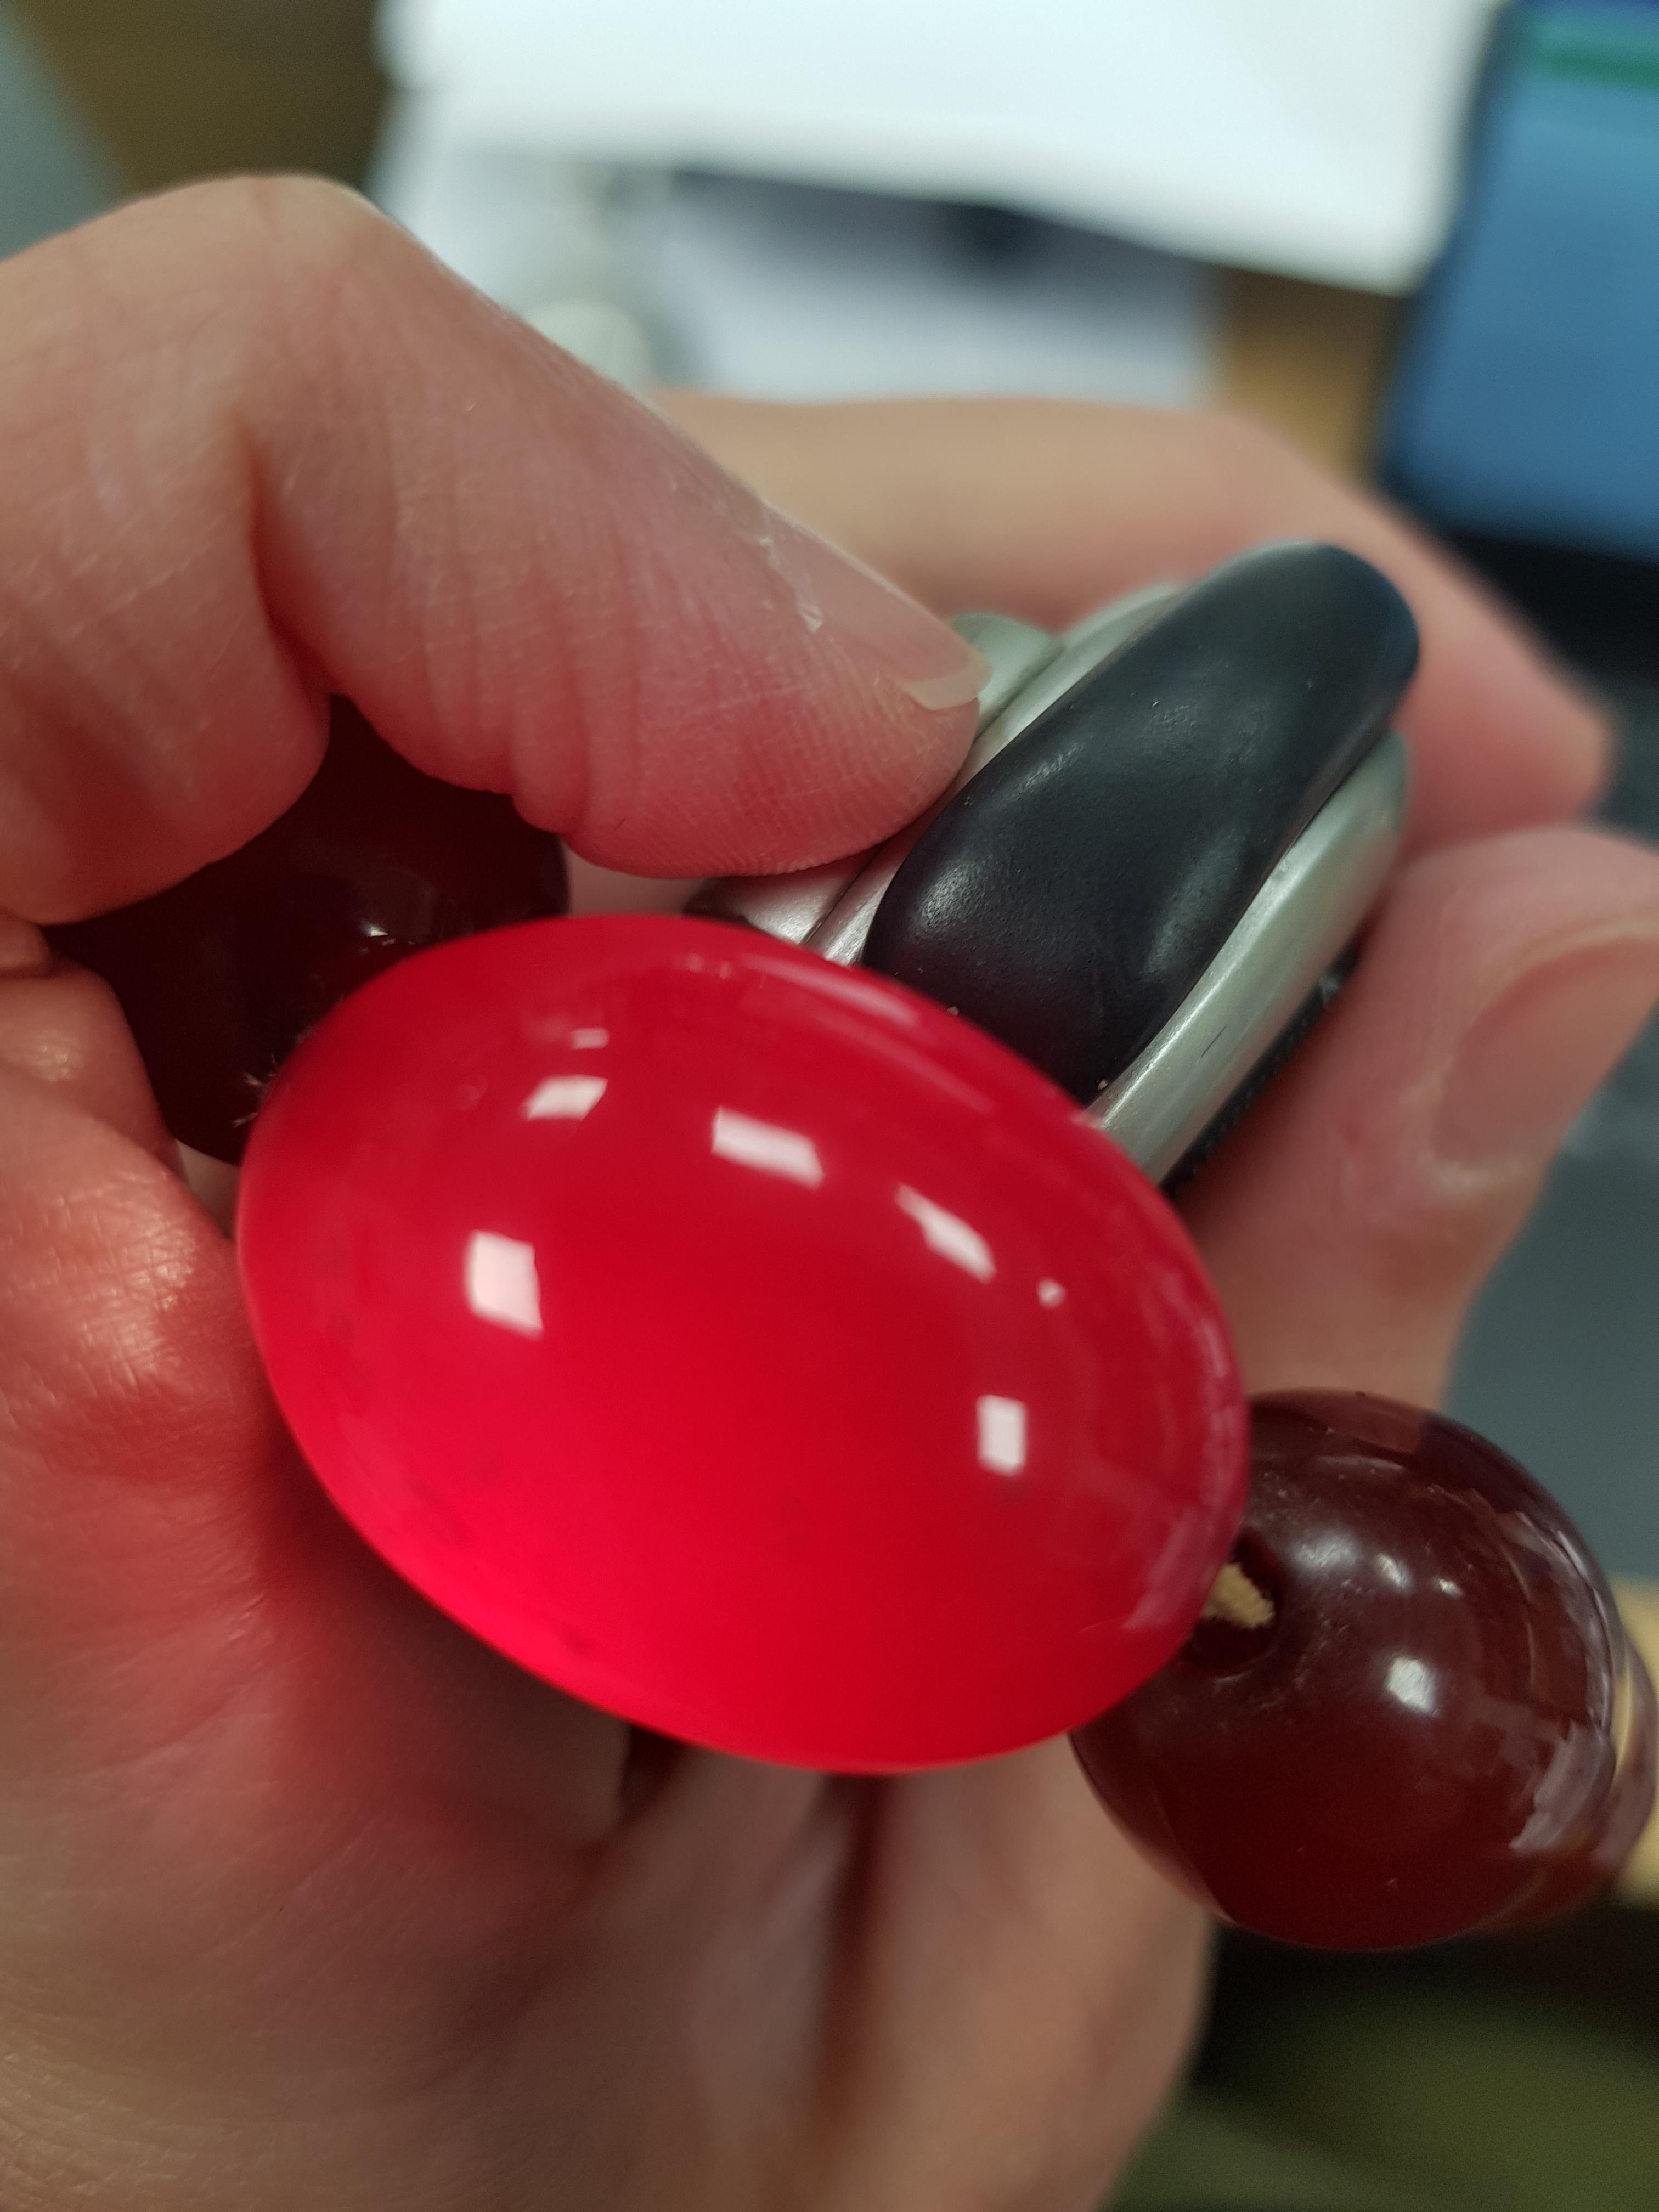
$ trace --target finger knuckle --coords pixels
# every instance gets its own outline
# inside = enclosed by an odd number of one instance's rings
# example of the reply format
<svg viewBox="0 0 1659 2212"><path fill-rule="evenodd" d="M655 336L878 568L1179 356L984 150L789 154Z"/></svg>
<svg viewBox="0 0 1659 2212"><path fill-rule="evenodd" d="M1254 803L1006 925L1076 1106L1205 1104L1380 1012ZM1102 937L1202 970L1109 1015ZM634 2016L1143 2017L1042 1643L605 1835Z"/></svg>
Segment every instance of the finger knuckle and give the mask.
<svg viewBox="0 0 1659 2212"><path fill-rule="evenodd" d="M1304 481L1311 474L1308 462L1278 431L1251 416L1224 408L1216 408L1197 418L1196 433L1206 444L1212 469L1242 505L1255 505L1270 500L1286 487Z"/></svg>
<svg viewBox="0 0 1659 2212"><path fill-rule="evenodd" d="M343 300L354 288L375 280L388 264L415 257L419 249L358 193L325 179L296 175L240 178L186 187L161 203L159 216L190 249L173 264L187 271L186 284L214 299L222 329L239 332L258 359L274 341L283 351L331 325Z"/></svg>

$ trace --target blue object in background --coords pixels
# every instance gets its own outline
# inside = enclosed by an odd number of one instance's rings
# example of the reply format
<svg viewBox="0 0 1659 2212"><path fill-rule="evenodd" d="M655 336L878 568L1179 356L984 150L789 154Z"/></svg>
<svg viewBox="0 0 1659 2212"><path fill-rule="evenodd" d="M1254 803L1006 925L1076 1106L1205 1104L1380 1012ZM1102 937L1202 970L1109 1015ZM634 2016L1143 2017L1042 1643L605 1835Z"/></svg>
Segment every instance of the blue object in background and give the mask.
<svg viewBox="0 0 1659 2212"><path fill-rule="evenodd" d="M1659 7L1653 0L1543 0L1516 9L1500 33L1465 206L1453 243L1420 307L1397 377L1385 444L1384 474L1417 511L1444 528L1579 550L1659 560Z"/></svg>

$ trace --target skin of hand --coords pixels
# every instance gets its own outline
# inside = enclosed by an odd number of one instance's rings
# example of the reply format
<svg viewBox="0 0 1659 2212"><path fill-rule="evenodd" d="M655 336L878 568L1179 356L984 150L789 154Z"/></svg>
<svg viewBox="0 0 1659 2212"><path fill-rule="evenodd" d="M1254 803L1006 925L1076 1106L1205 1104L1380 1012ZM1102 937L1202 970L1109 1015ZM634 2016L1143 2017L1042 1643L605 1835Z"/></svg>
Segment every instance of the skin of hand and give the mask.
<svg viewBox="0 0 1659 2212"><path fill-rule="evenodd" d="M1659 858L1570 823L1604 772L1596 717L1468 582L1389 519L1234 423L1014 403L785 411L677 398L674 411L737 476L457 283L359 203L322 185L267 182L201 188L133 209L0 267L0 2199L10 2212L1087 2212L1170 2087L1198 2016L1206 1929L1101 1816L1062 1743L968 1769L877 1783L771 1770L654 1742L519 1674L407 1593L336 1520L299 1464L269 1401L242 1316L231 1248L183 1182L121 1020L101 985L50 960L36 926L111 907L237 848L297 795L321 754L325 693L344 690L422 768L505 791L602 870L665 878L810 864L893 830L946 781L969 738L973 671L941 624L763 504L744 477L945 612L987 604L1058 623L1137 580L1193 572L1263 536L1325 535L1372 556L1407 589L1427 641L1407 724L1418 761L1417 840L1339 1008L1192 1191L1187 1212L1230 1308L1251 1386L1337 1383L1432 1401L1469 1294L1521 1218L1559 1133L1659 997Z"/></svg>

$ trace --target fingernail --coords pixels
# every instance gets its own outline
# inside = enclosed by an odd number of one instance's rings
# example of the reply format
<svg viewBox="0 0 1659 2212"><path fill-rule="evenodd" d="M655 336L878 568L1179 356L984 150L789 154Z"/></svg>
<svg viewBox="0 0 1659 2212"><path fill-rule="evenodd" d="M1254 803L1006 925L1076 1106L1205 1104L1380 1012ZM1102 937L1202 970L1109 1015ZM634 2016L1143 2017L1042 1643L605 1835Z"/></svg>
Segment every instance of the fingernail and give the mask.
<svg viewBox="0 0 1659 2212"><path fill-rule="evenodd" d="M1442 1091L1434 1126L1434 1150L1442 1162L1462 1170L1534 1170L1547 1160L1594 1091L1620 1060L1659 1001L1659 937L1644 936L1579 947L1532 967L1480 1015L1460 1044Z"/></svg>
<svg viewBox="0 0 1659 2212"><path fill-rule="evenodd" d="M924 607L878 574L778 510L763 508L759 541L769 563L793 592L803 622L920 706L935 711L958 708L975 700L990 673L985 657Z"/></svg>

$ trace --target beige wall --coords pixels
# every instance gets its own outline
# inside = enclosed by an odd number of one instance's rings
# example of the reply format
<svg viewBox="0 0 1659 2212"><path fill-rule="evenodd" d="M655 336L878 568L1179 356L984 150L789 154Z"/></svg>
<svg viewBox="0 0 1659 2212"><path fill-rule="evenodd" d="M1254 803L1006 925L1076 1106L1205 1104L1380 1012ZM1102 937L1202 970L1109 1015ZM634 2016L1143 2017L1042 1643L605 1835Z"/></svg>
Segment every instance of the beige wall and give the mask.
<svg viewBox="0 0 1659 2212"><path fill-rule="evenodd" d="M1398 302L1368 294L1252 272L1231 272L1223 341L1222 388L1226 404L1272 424L1306 451L1343 473L1363 477L1369 471L1372 429L1401 313Z"/></svg>

